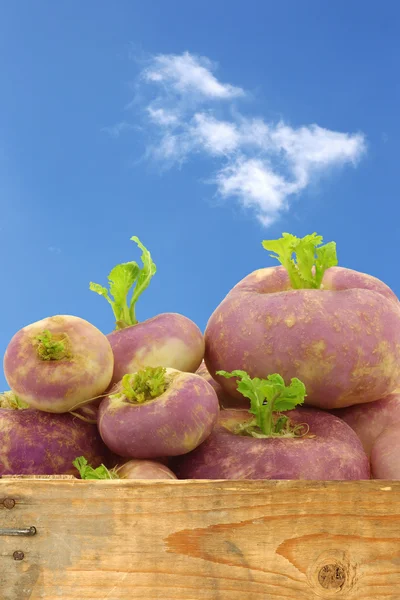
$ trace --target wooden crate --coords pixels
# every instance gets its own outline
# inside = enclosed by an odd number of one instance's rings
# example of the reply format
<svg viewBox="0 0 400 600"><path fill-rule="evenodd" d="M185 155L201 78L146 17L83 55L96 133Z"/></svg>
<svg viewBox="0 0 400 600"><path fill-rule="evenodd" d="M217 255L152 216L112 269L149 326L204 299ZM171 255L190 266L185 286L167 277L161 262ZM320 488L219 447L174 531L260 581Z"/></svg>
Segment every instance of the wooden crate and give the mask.
<svg viewBox="0 0 400 600"><path fill-rule="evenodd" d="M69 600L305 600L321 599L360 600L400 600L400 482L371 481L349 482L261 481L83 481L72 479L3 478L0 482L0 528L36 529L36 535L22 536L0 535L0 600L56 599Z"/></svg>

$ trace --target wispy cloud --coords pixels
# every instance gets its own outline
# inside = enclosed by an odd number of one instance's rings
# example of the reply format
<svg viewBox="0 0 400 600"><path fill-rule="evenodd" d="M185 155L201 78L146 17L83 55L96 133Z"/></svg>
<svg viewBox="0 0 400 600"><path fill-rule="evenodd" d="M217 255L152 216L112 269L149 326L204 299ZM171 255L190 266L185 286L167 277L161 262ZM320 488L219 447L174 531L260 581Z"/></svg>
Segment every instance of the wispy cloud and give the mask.
<svg viewBox="0 0 400 600"><path fill-rule="evenodd" d="M48 251L54 254L59 254L61 253L61 249L59 247L55 246L49 246L48 249Z"/></svg>
<svg viewBox="0 0 400 600"><path fill-rule="evenodd" d="M268 226L289 208L291 197L303 191L315 178L335 167L347 165L356 166L367 149L364 134L333 131L314 124L296 128L283 121L275 122L266 121L262 116L255 117L239 112L237 104L247 93L240 87L219 81L215 75L216 65L208 59L185 52L181 55L156 55L149 60L140 75L141 97L146 97L146 87L153 95L140 106L149 140L146 153L147 158L154 160L164 167L180 164L199 154L210 158L214 165L214 175L209 178L222 198L236 198L244 208L251 210L263 226ZM119 133L121 124L116 126Z"/></svg>
<svg viewBox="0 0 400 600"><path fill-rule="evenodd" d="M123 132L133 130L141 130L141 127L129 123L125 121L122 121L112 126L104 127L103 126L102 131L108 133L111 137L118 138Z"/></svg>
<svg viewBox="0 0 400 600"><path fill-rule="evenodd" d="M215 66L208 58L196 56L186 52L181 55L157 55L149 62L151 63L142 73L142 78L149 83L161 84L175 92L181 94L191 94L200 95L206 98L215 99L229 99L244 95L244 91L239 87L219 82L212 72Z"/></svg>

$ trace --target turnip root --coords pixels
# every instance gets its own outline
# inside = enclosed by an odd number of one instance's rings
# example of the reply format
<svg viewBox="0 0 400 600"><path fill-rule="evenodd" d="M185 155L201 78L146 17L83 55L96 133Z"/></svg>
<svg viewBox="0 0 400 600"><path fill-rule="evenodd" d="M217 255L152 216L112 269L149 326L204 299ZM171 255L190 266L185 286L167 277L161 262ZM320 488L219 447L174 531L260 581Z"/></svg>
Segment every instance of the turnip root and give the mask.
<svg viewBox="0 0 400 600"><path fill-rule="evenodd" d="M360 404L332 411L331 412L345 421L356 433L362 442L365 452L370 456L373 445L378 436L387 428L396 423L400 423L400 391L374 402L364 404Z"/></svg>
<svg viewBox="0 0 400 600"><path fill-rule="evenodd" d="M384 429L376 439L372 447L371 454L371 465L372 477L375 479L400 480L400 421Z"/></svg>
<svg viewBox="0 0 400 600"><path fill-rule="evenodd" d="M200 446L190 453L171 459L170 465L179 479L301 479L328 480L354 480L370 478L369 461L355 432L339 418L329 413L314 408L292 407L302 403L305 396L305 388L295 377L287 388L278 374L268 376L268 380L252 379L244 372L234 371L223 376L234 375L240 378L238 389L251 400L250 415L247 411L227 409L220 412L218 423L211 434Z"/></svg>
<svg viewBox="0 0 400 600"><path fill-rule="evenodd" d="M282 239L264 242L264 247L274 252L283 266L260 269L247 276L234 287L214 312L208 322L205 333L206 348L205 361L208 370L228 394L239 397L234 381L226 381L215 373L221 369L243 369L253 377L264 377L278 371L286 379L299 376L307 388L306 404L328 409L375 401L393 392L400 384L400 302L390 288L375 277L337 266L335 243L331 243L317 248L323 238L314 234L300 240L286 233ZM297 258L297 264L291 257L294 252Z"/></svg>
<svg viewBox="0 0 400 600"><path fill-rule="evenodd" d="M156 266L152 260L150 253L143 245L137 237L133 236L131 240L135 241L142 251L142 268L134 261L120 264L113 268L108 277L110 291L101 285L91 282L90 289L106 298L112 308L115 319L116 329L107 336L114 352L114 371L111 383L118 383L126 373L133 373L147 366L156 367L161 366L189 372L195 372L203 359L205 347L203 334L195 323L183 315L176 313L162 313L139 324L136 317L136 304L139 297L148 286L152 277L156 272ZM129 292L134 287L129 305L127 300Z"/></svg>
<svg viewBox="0 0 400 600"><path fill-rule="evenodd" d="M198 375L161 367L148 367L136 373L126 375L115 387L112 394L102 400L99 410L98 427L103 440L110 449L119 456L133 458L151 458L164 457L182 454L195 448L207 438L217 420L219 408L217 395L211 385Z"/></svg>
<svg viewBox="0 0 400 600"><path fill-rule="evenodd" d="M79 472L81 479L133 479L137 480L150 479L154 480L169 479L177 479L176 475L165 465L155 461L145 460L137 460L135 459L129 460L121 466L117 466L112 469L105 468L105 465L101 465L95 469L89 464L85 457L81 456L76 459L73 464Z"/></svg>
<svg viewBox="0 0 400 600"><path fill-rule="evenodd" d="M96 426L88 424L69 414L52 414L28 408L11 392L0 393L0 475L32 475L75 474L72 462L77 455L84 454L96 467L103 462L108 463L111 453L102 441Z"/></svg>
<svg viewBox="0 0 400 600"><path fill-rule="evenodd" d="M64 413L102 394L110 384L114 362L111 346L105 335L89 322L76 316L63 315L46 318L23 328L13 336L6 350L4 358L4 372L6 380L12 391L32 408L53 413Z"/></svg>

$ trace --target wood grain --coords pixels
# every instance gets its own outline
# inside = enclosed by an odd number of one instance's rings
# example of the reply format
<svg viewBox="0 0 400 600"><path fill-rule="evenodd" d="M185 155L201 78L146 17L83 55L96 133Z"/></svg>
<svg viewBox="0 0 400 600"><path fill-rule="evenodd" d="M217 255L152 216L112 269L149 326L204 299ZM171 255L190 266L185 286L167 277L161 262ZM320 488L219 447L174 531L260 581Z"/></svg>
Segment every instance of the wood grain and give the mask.
<svg viewBox="0 0 400 600"><path fill-rule="evenodd" d="M304 600L335 598L341 600L400 600L400 482L369 481L351 482L257 481L140 481L97 481L29 479L0 479L0 528L37 528L37 535L30 537L0 536L0 600L57 599L72 600Z"/></svg>

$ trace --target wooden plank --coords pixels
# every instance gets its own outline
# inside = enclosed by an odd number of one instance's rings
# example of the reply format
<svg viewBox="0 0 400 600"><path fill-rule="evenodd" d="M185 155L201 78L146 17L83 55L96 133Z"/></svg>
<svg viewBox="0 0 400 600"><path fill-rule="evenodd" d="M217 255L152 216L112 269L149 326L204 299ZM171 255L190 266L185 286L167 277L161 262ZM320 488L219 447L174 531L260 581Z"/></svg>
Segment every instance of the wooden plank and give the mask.
<svg viewBox="0 0 400 600"><path fill-rule="evenodd" d="M352 482L260 481L140 481L106 481L3 479L0 483L0 528L37 528L37 534L30 537L0 536L0 600L56 599L71 600L307 600L333 598L343 600L400 600L400 482L366 481Z"/></svg>

